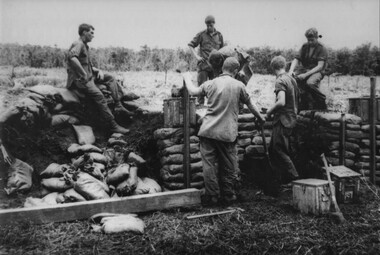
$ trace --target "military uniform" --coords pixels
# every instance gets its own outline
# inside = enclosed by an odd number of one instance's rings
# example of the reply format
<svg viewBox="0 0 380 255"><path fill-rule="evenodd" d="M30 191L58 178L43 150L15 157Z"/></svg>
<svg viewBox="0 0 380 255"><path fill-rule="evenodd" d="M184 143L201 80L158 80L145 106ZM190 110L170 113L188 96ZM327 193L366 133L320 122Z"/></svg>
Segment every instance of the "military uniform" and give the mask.
<svg viewBox="0 0 380 255"><path fill-rule="evenodd" d="M302 63L302 67L297 69L295 72L297 75L305 73L312 69L318 65L318 61L325 61L325 65L321 71L313 74L304 81L300 83L300 87L303 91L303 95L301 99L303 105L302 108L313 109L325 109L327 108L325 100L326 100L326 96L319 90L320 82L324 76L324 70L326 66L328 54L326 48L319 42L317 42L316 46L312 47L307 43L303 44L303 45L295 57L297 59Z"/></svg>
<svg viewBox="0 0 380 255"><path fill-rule="evenodd" d="M214 78L214 73L212 68L208 62L208 58L210 54L213 49L218 50L223 47L224 43L222 34L218 31L215 31L209 34L207 30L204 30L196 35L193 39L188 45L189 46L195 48L199 45L200 56L207 61L197 63L198 70L197 81L199 86L209 79L210 80Z"/></svg>
<svg viewBox="0 0 380 255"><path fill-rule="evenodd" d="M203 95L207 96L208 100L208 108L198 134L200 138L200 149L202 157L203 169L205 184L205 195L216 197L223 196L231 196L236 195L236 187L238 184L238 164L236 142L238 131L238 124L239 102L248 103L250 98L245 88L244 84L240 82L228 75L223 74L211 81L207 81L200 86Z"/></svg>
<svg viewBox="0 0 380 255"><path fill-rule="evenodd" d="M269 152L272 164L274 168L275 174L274 178L280 182L284 174L290 176L290 180L298 177L297 171L290 157L290 150L289 139L296 124L298 107L298 101L299 93L297 83L294 78L285 73L277 77L275 84L275 91L276 95L281 91L285 91L285 106L278 109L274 114L273 129L269 147Z"/></svg>

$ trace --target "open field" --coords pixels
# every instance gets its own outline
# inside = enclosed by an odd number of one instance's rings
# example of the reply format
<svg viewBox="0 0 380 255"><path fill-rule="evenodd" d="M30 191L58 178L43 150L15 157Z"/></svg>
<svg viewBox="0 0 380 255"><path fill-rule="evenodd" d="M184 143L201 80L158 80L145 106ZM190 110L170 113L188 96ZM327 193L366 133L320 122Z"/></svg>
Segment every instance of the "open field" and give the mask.
<svg viewBox="0 0 380 255"><path fill-rule="evenodd" d="M277 200L257 193L257 189L247 177L244 181L244 192L247 196L247 201L233 205L242 208L244 211L226 215L192 220L183 219L186 215L197 214L226 209L222 207L184 209L150 213L140 215L147 226L144 235L125 233L110 235L95 233L90 230L90 223L86 221L48 224L36 226L26 223L15 226L0 228L0 254L380 254L380 203L379 190L375 187L369 188L362 184L360 204L340 206L348 222L339 226L328 216L320 216L300 215L291 206L291 190L286 190ZM11 81L8 79L12 74L9 67L0 67L1 80L0 89L0 114L27 93L23 88L39 84L49 84L60 87L65 86L66 74L65 69L46 69L16 68ZM168 98L172 84L180 85L182 81L179 73L169 72L166 85L164 72L127 72L115 74L123 77L125 88L141 96L138 103L156 109L161 109L163 99ZM322 82L322 89L327 95L329 108L338 111L347 111L347 97L355 97L369 94L369 78L361 76L339 76L337 77L326 77ZM274 101L273 88L274 75L254 75L246 88L260 107L267 107ZM194 81L197 73L193 73ZM16 198L22 200L23 196Z"/></svg>

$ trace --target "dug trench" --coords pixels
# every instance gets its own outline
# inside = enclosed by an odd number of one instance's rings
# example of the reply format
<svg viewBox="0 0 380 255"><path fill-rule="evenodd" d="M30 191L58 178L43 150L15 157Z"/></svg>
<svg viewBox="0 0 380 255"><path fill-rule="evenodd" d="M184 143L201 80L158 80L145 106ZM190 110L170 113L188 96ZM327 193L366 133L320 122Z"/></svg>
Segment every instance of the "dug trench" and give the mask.
<svg viewBox="0 0 380 255"><path fill-rule="evenodd" d="M7 195L4 189L7 182L7 172L8 166L4 161L2 156L0 159L0 208L4 209L22 207L27 197L41 197L40 173L51 163L64 164L71 162L72 156L68 153L67 148L72 144L77 142L77 138L72 125L66 124L56 127L47 127L39 129L30 129L24 130L20 129L16 122L5 126L2 136L4 144L11 155L29 164L34 169L33 176L33 184L31 190L24 193L20 192L11 195ZM136 153L146 160L146 168L139 169L138 176L143 177L148 176L158 181L159 166L160 166L157 152L156 142L153 137L153 131L163 126L163 114L159 111L148 109L143 109L131 117L125 116L116 116L117 121L130 130L130 133L124 136L124 140L128 144L123 148L127 151ZM105 148L107 145L107 141L111 134L99 119L93 105L90 104L86 110L86 114L82 115L84 124L92 127L96 140L94 145L100 148Z"/></svg>

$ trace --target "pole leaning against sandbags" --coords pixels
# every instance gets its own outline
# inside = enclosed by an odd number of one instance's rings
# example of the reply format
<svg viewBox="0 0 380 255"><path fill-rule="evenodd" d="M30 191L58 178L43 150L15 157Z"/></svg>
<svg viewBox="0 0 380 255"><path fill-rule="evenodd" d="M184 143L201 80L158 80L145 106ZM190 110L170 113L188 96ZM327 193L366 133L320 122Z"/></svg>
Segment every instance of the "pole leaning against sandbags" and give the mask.
<svg viewBox="0 0 380 255"><path fill-rule="evenodd" d="M190 188L190 105L189 94L188 90L186 86L185 80L183 80L184 87L183 96L183 101L184 109L183 113L184 127L184 144L183 153L184 157L183 158L184 180L185 188Z"/></svg>
<svg viewBox="0 0 380 255"><path fill-rule="evenodd" d="M371 77L370 80L370 100L369 104L370 108L369 114L370 126L370 180L374 185L376 181L376 123L377 113L376 92L376 77Z"/></svg>

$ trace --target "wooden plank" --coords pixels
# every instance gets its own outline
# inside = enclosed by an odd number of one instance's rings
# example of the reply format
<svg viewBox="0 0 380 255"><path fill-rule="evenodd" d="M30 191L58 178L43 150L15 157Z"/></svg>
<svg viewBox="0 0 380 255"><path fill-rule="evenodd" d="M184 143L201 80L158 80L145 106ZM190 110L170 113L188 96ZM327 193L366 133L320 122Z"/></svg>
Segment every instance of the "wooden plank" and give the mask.
<svg viewBox="0 0 380 255"><path fill-rule="evenodd" d="M346 144L345 146L346 138L346 120L345 113L343 113L341 114L340 125L340 142L339 159L339 163L340 165L344 165L345 161L345 150Z"/></svg>
<svg viewBox="0 0 380 255"><path fill-rule="evenodd" d="M370 81L370 105L369 103L370 109L369 113L370 119L369 117L370 123L370 175L370 181L375 184L376 178L375 176L376 172L376 116L377 118L376 109L376 78L371 76Z"/></svg>
<svg viewBox="0 0 380 255"><path fill-rule="evenodd" d="M185 188L190 188L191 177L190 172L190 102L189 93L185 83L185 81L183 81L184 85L183 95L184 95L183 99L184 113L183 111L184 127L184 149L183 153L184 157L183 165L184 173Z"/></svg>
<svg viewBox="0 0 380 255"><path fill-rule="evenodd" d="M85 219L87 219L93 215L99 213L107 212L110 213L135 213L160 210L172 208L197 206L200 205L200 191L196 189L192 188L175 191L170 191L152 194L138 195L113 199L105 199L81 202L39 207L0 210L0 226L7 225L21 221L29 221L37 224L55 222L61 222Z"/></svg>

